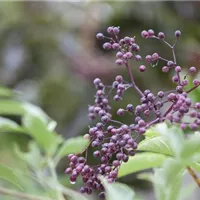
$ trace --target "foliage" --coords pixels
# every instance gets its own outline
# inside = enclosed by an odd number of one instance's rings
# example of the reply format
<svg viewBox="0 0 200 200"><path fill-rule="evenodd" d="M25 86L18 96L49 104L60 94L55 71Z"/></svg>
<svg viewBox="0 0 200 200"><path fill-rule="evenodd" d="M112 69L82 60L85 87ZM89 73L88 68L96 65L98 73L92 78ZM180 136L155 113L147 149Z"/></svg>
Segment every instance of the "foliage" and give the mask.
<svg viewBox="0 0 200 200"><path fill-rule="evenodd" d="M15 109L16 113L21 115L23 123L20 125L10 119L3 117L0 118L0 132L6 132L20 135L23 134L28 135L32 138L28 143L28 151L24 152L17 144L13 144L16 155L22 162L26 163L27 168L24 170L4 165L0 165L0 179L4 180L11 183L15 186L14 190L10 190L6 191L6 195L15 195L18 189L17 195L27 195L29 199L37 198L41 200L47 198L52 199L63 200L65 195L73 199L77 199L78 195L81 200L85 200L88 198L62 185L59 181L56 171L56 167L60 160L71 153L81 153L86 149L89 143L88 139L78 137L65 140L57 134L53 128L56 124L37 107L29 104L28 109L25 102L17 102ZM186 137L181 129L175 126L170 126L164 122L149 129L145 134L145 139L139 143L137 155L131 158L127 163L123 163L119 171L119 178L132 173L139 172L145 169L154 168L154 173L148 174L148 179L153 183L157 200L169 200L173 199L182 200L193 191L196 185L191 186L188 190L182 188L181 184L185 171L190 167L200 172L199 162L200 148L199 149L200 138L199 134L191 135ZM136 194L126 185L118 183L114 183L110 184L104 177L99 177L105 187L107 200L116 199L124 199L129 200L138 199ZM41 192L39 196L35 196L27 193L26 188L20 178L23 176L35 181L41 188ZM5 113L11 113L12 107L7 106L3 108ZM26 106L25 110L20 112L17 111ZM0 192L5 191L0 188ZM7 104L11 102L8 99Z"/></svg>

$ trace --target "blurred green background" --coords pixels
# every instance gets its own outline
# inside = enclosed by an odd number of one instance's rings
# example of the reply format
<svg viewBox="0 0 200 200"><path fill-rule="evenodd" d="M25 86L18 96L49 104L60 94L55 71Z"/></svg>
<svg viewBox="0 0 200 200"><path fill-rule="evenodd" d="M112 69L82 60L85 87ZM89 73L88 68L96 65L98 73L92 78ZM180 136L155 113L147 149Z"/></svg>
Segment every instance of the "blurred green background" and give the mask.
<svg viewBox="0 0 200 200"><path fill-rule="evenodd" d="M109 25L120 26L122 36L136 36L137 42L140 46L142 56L158 52L162 57L170 59L172 56L169 49L158 41L147 40L141 39L140 32L144 29L152 29L157 33L162 30L167 36L166 40L172 43L174 40L174 31L178 29L182 31L182 36L177 46L176 50L178 63L184 67L196 66L199 70L200 50L200 2L146 2L104 1L94 2L90 1L73 3L74 2L33 2L29 1L23 2L0 2L0 82L2 86L6 86L17 91L19 99L28 101L39 106L52 118L58 122L57 131L66 138L86 134L89 123L91 123L87 118L87 111L88 105L93 103L94 89L91 81L96 77L100 77L107 84L111 83L115 76L120 73L127 77L125 68L116 66L114 62L115 56L115 52L107 52L102 49L102 42L96 40L96 32L105 32ZM149 88L156 93L160 87L164 90L171 88L170 76L162 73L159 66L152 68L149 67L145 73L138 73L138 67L140 63L135 63L131 66L139 86L143 89ZM11 166L23 167L16 157L12 149L13 143L18 143L25 148L28 138L22 135L21 136L12 134L0 133L0 163L4 163ZM139 188L145 191L151 189L147 183L141 182L134 178L129 176L122 179L121 181ZM128 103L137 103L138 99L135 93L128 92L120 104L120 108L124 106ZM64 170L67 165L66 159L59 163L58 171L63 183L69 184L68 177L63 174ZM37 193L37 188L28 180L24 179L28 191ZM113 103L113 114L119 106L119 103ZM127 115L123 120L129 122L130 120ZM74 186L69 185L69 187L79 188L78 184ZM15 117L16 122L21 121ZM1 198L0 199L11 199L13 198Z"/></svg>

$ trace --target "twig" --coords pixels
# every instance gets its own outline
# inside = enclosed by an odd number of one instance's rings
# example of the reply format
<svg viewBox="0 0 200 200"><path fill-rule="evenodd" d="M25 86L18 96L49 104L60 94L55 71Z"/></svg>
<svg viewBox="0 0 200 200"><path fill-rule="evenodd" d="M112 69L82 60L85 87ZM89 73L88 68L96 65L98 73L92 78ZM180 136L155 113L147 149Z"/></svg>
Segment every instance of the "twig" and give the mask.
<svg viewBox="0 0 200 200"><path fill-rule="evenodd" d="M193 169L191 167L187 167L187 169L189 173L193 178L195 182L196 182L199 187L200 187L200 180Z"/></svg>
<svg viewBox="0 0 200 200"><path fill-rule="evenodd" d="M25 200L53 200L53 199L46 197L42 197L28 194L12 190L0 187L0 194L2 195L9 196Z"/></svg>
<svg viewBox="0 0 200 200"><path fill-rule="evenodd" d="M140 95L142 98L144 96L143 92L138 88L134 80L134 78L129 65L127 61L126 65L128 72L132 85Z"/></svg>

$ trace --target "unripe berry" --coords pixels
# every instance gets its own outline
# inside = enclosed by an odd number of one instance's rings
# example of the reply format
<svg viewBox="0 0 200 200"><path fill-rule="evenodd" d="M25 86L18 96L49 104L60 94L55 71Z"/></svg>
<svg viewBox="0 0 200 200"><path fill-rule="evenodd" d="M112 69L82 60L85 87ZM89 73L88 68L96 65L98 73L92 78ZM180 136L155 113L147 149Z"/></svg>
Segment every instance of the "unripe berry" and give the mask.
<svg viewBox="0 0 200 200"><path fill-rule="evenodd" d="M151 29L148 30L148 35L150 36L154 36L154 31Z"/></svg>
<svg viewBox="0 0 200 200"><path fill-rule="evenodd" d="M124 115L124 109L120 109L122 108L118 109L117 114L117 115L122 116Z"/></svg>
<svg viewBox="0 0 200 200"><path fill-rule="evenodd" d="M163 98L164 96L164 92L163 91L159 91L157 95L159 96L157 97Z"/></svg>
<svg viewBox="0 0 200 200"><path fill-rule="evenodd" d="M169 71L169 67L165 66L162 67L162 72L167 73Z"/></svg>
<svg viewBox="0 0 200 200"><path fill-rule="evenodd" d="M128 104L126 108L128 110L126 111L133 112L134 108L132 104Z"/></svg>
<svg viewBox="0 0 200 200"><path fill-rule="evenodd" d="M122 58L123 57L123 53L121 52L117 52L116 57L117 58Z"/></svg>
<svg viewBox="0 0 200 200"><path fill-rule="evenodd" d="M126 37L128 36L124 37L124 40L128 45L131 41L130 37Z"/></svg>
<svg viewBox="0 0 200 200"><path fill-rule="evenodd" d="M108 33L111 34L113 33L113 27L108 27L107 30Z"/></svg>
<svg viewBox="0 0 200 200"><path fill-rule="evenodd" d="M165 38L165 34L163 32L159 32L158 35L159 40L160 39L164 39Z"/></svg>
<svg viewBox="0 0 200 200"><path fill-rule="evenodd" d="M120 30L119 27L114 27L113 30L114 33L117 34L121 31Z"/></svg>
<svg viewBox="0 0 200 200"><path fill-rule="evenodd" d="M118 83L122 83L123 81L123 77L120 75L119 75L115 77L115 79Z"/></svg>
<svg viewBox="0 0 200 200"><path fill-rule="evenodd" d="M143 38L147 38L149 35L149 33L145 30L144 29L141 33L141 35Z"/></svg>
<svg viewBox="0 0 200 200"><path fill-rule="evenodd" d="M118 95L115 95L113 98L113 100L118 101L122 100L120 99L122 98Z"/></svg>
<svg viewBox="0 0 200 200"><path fill-rule="evenodd" d="M185 79L186 80L182 80L181 84L184 86L188 85L188 81Z"/></svg>
<svg viewBox="0 0 200 200"><path fill-rule="evenodd" d="M155 61L159 59L159 55L156 53L154 53L151 57L153 61Z"/></svg>
<svg viewBox="0 0 200 200"><path fill-rule="evenodd" d="M95 78L93 82L95 84L93 85L97 85L102 82L101 81L99 78Z"/></svg>
<svg viewBox="0 0 200 200"><path fill-rule="evenodd" d="M182 130L186 129L187 125L186 127L186 124L182 123L181 122L180 127Z"/></svg>
<svg viewBox="0 0 200 200"><path fill-rule="evenodd" d="M197 109L200 109L200 102L197 102L195 105L196 110Z"/></svg>
<svg viewBox="0 0 200 200"><path fill-rule="evenodd" d="M140 72L144 72L146 69L147 68L143 65L140 65L139 68Z"/></svg>
<svg viewBox="0 0 200 200"><path fill-rule="evenodd" d="M193 73L196 72L196 68L194 67L190 67L189 72Z"/></svg>
<svg viewBox="0 0 200 200"><path fill-rule="evenodd" d="M133 54L130 52L128 52L125 54L128 59L132 58Z"/></svg>
<svg viewBox="0 0 200 200"><path fill-rule="evenodd" d="M181 67L180 66L176 66L175 69L176 72L181 72Z"/></svg>
<svg viewBox="0 0 200 200"><path fill-rule="evenodd" d="M198 79L194 79L193 82L194 85L197 86L200 84L200 81Z"/></svg>
<svg viewBox="0 0 200 200"><path fill-rule="evenodd" d="M135 60L137 61L141 61L142 59L143 58L139 55L135 55Z"/></svg>
<svg viewBox="0 0 200 200"><path fill-rule="evenodd" d="M98 33L96 36L96 38L100 40L104 39L104 35L102 33Z"/></svg>
<svg viewBox="0 0 200 200"><path fill-rule="evenodd" d="M181 31L179 30L178 30L176 32L175 30L175 35L178 39L181 35Z"/></svg>
<svg viewBox="0 0 200 200"><path fill-rule="evenodd" d="M114 50L118 50L120 47L120 45L118 43L114 43L113 45L112 43L112 47Z"/></svg>
<svg viewBox="0 0 200 200"><path fill-rule="evenodd" d="M168 61L167 64L168 67L173 67L174 65L173 61Z"/></svg>
<svg viewBox="0 0 200 200"><path fill-rule="evenodd" d="M150 64L152 61L152 59L151 55L147 55L145 58L146 62Z"/></svg>
<svg viewBox="0 0 200 200"><path fill-rule="evenodd" d="M131 45L131 50L133 51L137 51L139 47L138 45L134 43L134 44Z"/></svg>
<svg viewBox="0 0 200 200"><path fill-rule="evenodd" d="M103 48L106 50L110 50L112 47L113 46L109 43L107 42L103 44Z"/></svg>
<svg viewBox="0 0 200 200"><path fill-rule="evenodd" d="M123 60L122 59L118 59L114 62L118 65L122 65L123 64Z"/></svg>

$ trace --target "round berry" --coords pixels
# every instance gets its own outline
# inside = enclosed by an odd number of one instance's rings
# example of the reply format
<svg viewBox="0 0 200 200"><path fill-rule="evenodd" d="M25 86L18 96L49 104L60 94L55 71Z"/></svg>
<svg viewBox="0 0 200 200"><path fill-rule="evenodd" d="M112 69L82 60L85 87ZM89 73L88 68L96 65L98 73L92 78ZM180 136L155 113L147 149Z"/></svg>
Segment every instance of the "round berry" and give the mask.
<svg viewBox="0 0 200 200"><path fill-rule="evenodd" d="M169 71L169 67L165 66L162 67L162 72L167 73Z"/></svg>
<svg viewBox="0 0 200 200"><path fill-rule="evenodd" d="M181 31L180 30L176 30L175 33L175 35L178 39L181 35Z"/></svg>
<svg viewBox="0 0 200 200"><path fill-rule="evenodd" d="M189 72L193 73L196 72L196 68L194 67L190 67L189 70Z"/></svg>
<svg viewBox="0 0 200 200"><path fill-rule="evenodd" d="M147 38L149 35L149 33L145 30L144 29L141 33L141 35L143 38Z"/></svg>
<svg viewBox="0 0 200 200"><path fill-rule="evenodd" d="M158 53L154 53L151 57L153 62L154 61L155 61L159 59L159 57Z"/></svg>
<svg viewBox="0 0 200 200"><path fill-rule="evenodd" d="M118 109L117 114L117 115L122 116L123 116L125 111L123 110L125 109L120 109L122 108Z"/></svg>
<svg viewBox="0 0 200 200"><path fill-rule="evenodd" d="M152 59L151 55L147 55L145 58L146 62L150 64L152 61Z"/></svg>
<svg viewBox="0 0 200 200"><path fill-rule="evenodd" d="M102 33L98 33L96 36L96 38L100 40L104 39L104 35Z"/></svg>
<svg viewBox="0 0 200 200"><path fill-rule="evenodd" d="M164 39L165 38L165 34L163 32L159 32L158 35L159 40L160 39Z"/></svg>
<svg viewBox="0 0 200 200"><path fill-rule="evenodd" d="M113 45L112 43L112 47L114 50L118 50L120 47L120 45L118 43L114 43Z"/></svg>
<svg viewBox="0 0 200 200"><path fill-rule="evenodd" d="M123 53L121 52L117 52L116 57L117 58L122 58L123 57Z"/></svg>
<svg viewBox="0 0 200 200"><path fill-rule="evenodd" d="M135 55L135 60L137 61L141 61L142 59L143 58L139 55Z"/></svg>
<svg viewBox="0 0 200 200"><path fill-rule="evenodd" d="M147 68L143 65L140 65L139 68L140 72L144 72L146 69Z"/></svg>
<svg viewBox="0 0 200 200"><path fill-rule="evenodd" d="M120 30L119 27L114 27L113 30L114 33L117 34L121 31Z"/></svg>
<svg viewBox="0 0 200 200"><path fill-rule="evenodd" d="M103 44L103 48L106 50L110 50L112 47L113 46L109 43L107 42Z"/></svg>
<svg viewBox="0 0 200 200"><path fill-rule="evenodd" d="M148 30L148 35L150 36L154 36L154 31L151 29Z"/></svg>
<svg viewBox="0 0 200 200"><path fill-rule="evenodd" d="M122 65L123 64L123 60L122 59L118 59L114 62L118 65Z"/></svg>
<svg viewBox="0 0 200 200"><path fill-rule="evenodd" d="M113 27L108 27L107 30L108 33L111 34L113 33Z"/></svg>

